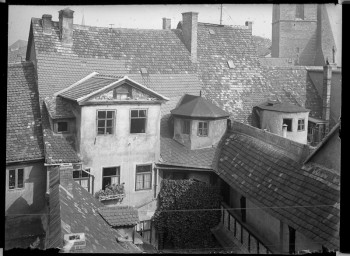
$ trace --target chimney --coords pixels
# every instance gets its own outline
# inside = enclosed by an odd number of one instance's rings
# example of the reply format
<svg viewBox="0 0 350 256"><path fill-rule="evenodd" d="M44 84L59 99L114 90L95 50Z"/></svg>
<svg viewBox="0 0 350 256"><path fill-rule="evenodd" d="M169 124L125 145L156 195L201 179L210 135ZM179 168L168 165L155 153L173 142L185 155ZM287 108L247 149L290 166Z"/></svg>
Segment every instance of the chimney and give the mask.
<svg viewBox="0 0 350 256"><path fill-rule="evenodd" d="M197 62L197 35L198 17L198 13L194 12L185 12L187 13L182 13L182 31L185 45L190 52L191 54L191 58L192 62Z"/></svg>
<svg viewBox="0 0 350 256"><path fill-rule="evenodd" d="M72 44L73 42L73 15L74 11L70 10L69 8L65 8L65 9L59 11L59 24L60 38L62 43L65 44Z"/></svg>
<svg viewBox="0 0 350 256"><path fill-rule="evenodd" d="M283 124L282 127L282 135L285 139L287 136L287 127L289 127L285 124Z"/></svg>
<svg viewBox="0 0 350 256"><path fill-rule="evenodd" d="M171 19L167 18L163 18L163 28L162 26L163 30L167 29L171 29Z"/></svg>
<svg viewBox="0 0 350 256"><path fill-rule="evenodd" d="M53 34L52 33L52 15L47 14L43 14L45 15L42 15L42 21L43 33L49 35Z"/></svg>
<svg viewBox="0 0 350 256"><path fill-rule="evenodd" d="M68 192L72 194L72 189L74 180L73 179L73 168L70 166L60 166L59 173L60 179L60 183Z"/></svg>
<svg viewBox="0 0 350 256"><path fill-rule="evenodd" d="M253 22L251 21L246 21L245 23L245 27L246 25L252 34L252 26Z"/></svg>
<svg viewBox="0 0 350 256"><path fill-rule="evenodd" d="M332 68L332 66L328 64L326 64L323 68L323 85L322 98L323 104L322 119L326 121L327 121L325 129L327 132L329 129L330 109L330 104L331 88Z"/></svg>

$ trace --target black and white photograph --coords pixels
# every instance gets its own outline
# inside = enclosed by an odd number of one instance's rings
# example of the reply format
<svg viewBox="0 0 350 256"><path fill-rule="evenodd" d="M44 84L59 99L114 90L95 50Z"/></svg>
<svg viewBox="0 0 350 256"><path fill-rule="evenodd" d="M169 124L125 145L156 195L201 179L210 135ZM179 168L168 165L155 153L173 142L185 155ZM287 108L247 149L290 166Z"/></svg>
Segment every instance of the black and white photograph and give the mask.
<svg viewBox="0 0 350 256"><path fill-rule="evenodd" d="M51 251L63 253L100 253L261 254L289 254L340 253L340 215L342 66L342 4L299 3L281 4L225 4L100 5L8 5L7 104L6 131L5 220L4 254L19 248L40 252Z"/></svg>

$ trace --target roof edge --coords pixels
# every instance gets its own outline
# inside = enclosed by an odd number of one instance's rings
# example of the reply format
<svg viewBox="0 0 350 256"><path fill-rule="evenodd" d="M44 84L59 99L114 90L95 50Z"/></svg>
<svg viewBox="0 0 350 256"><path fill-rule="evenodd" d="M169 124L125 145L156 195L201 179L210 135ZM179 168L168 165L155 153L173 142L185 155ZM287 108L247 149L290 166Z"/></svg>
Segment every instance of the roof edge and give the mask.
<svg viewBox="0 0 350 256"><path fill-rule="evenodd" d="M81 79L75 83L70 86L67 87L55 93L54 94L55 97L60 96L61 96L60 94L74 87L79 84L80 84L85 81L98 74L100 73L97 72L92 72L92 73Z"/></svg>

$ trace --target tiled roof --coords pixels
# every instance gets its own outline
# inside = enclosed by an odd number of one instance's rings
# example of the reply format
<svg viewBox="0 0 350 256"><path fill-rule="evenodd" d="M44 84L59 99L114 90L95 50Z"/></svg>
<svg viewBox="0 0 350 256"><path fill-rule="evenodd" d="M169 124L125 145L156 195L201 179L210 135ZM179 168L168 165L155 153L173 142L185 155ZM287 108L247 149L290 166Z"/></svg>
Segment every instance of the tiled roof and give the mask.
<svg viewBox="0 0 350 256"><path fill-rule="evenodd" d="M50 96L50 97L55 93L75 83L95 71L97 72L106 73L113 75L125 75L126 71L125 66L125 62L121 60L102 59L78 57L75 55L62 55L49 51L48 53L42 52L42 54L37 54L38 76L38 86L41 99Z"/></svg>
<svg viewBox="0 0 350 256"><path fill-rule="evenodd" d="M22 40L18 40L10 46L8 48L8 63L10 63L17 62L22 60L24 61L26 57L27 45L27 41Z"/></svg>
<svg viewBox="0 0 350 256"><path fill-rule="evenodd" d="M71 179L70 181L71 187L60 183L58 176L58 171L63 172L60 168L56 166L56 170L50 171L50 229L47 248L63 247L63 242L64 234L75 233L85 233L86 247L80 252L87 253L137 253L141 251L129 242L126 248L117 242L116 237L120 237L117 231L111 228L99 214L98 209L104 206L88 192L78 184Z"/></svg>
<svg viewBox="0 0 350 256"><path fill-rule="evenodd" d="M29 160L44 159L44 149L41 123L39 99L35 77L34 65L30 62L23 62L21 63L8 65L7 96L7 109L6 132L6 162L22 161Z"/></svg>
<svg viewBox="0 0 350 256"><path fill-rule="evenodd" d="M270 99L277 99L282 102L289 103L303 107L310 110L310 115L319 119L322 115L322 100L317 91L316 87L312 82L305 67L303 66L286 67L270 66L262 66L264 76L271 84L270 92L266 98Z"/></svg>
<svg viewBox="0 0 350 256"><path fill-rule="evenodd" d="M246 197L259 207L263 207L271 214L311 239L325 246L329 249L339 249L339 218L340 178L337 174L326 169L314 166L305 166L293 160L282 150L259 139L235 132L229 132L223 141L218 164L218 175L240 193Z"/></svg>
<svg viewBox="0 0 350 256"><path fill-rule="evenodd" d="M205 118L220 118L227 117L230 115L229 114L207 100L199 96L197 96L193 97L192 95L188 95L186 94L183 99L180 105L176 108L171 111L172 115L177 115L190 117ZM192 99L186 99L190 97Z"/></svg>
<svg viewBox="0 0 350 256"><path fill-rule="evenodd" d="M46 163L50 164L69 163L76 163L81 161L74 149L74 139L72 136L67 138L63 138L58 135L56 135L52 132L49 120L48 112L45 105L43 103L42 111L42 115L43 135L45 147L45 157ZM70 139L70 141L67 140Z"/></svg>
<svg viewBox="0 0 350 256"><path fill-rule="evenodd" d="M138 213L136 209L132 207L128 206L115 206L113 207L102 207L98 209L98 211L102 217L106 220L107 223L113 227L133 226L137 224L139 221Z"/></svg>
<svg viewBox="0 0 350 256"><path fill-rule="evenodd" d="M281 112L295 113L296 112L308 112L310 111L306 109L297 105L287 103L283 103L276 101L268 101L264 103L257 106L256 107L261 109L266 110Z"/></svg>
<svg viewBox="0 0 350 256"><path fill-rule="evenodd" d="M51 118L53 119L68 118L75 118L75 117L72 111L71 104L71 103L67 101L67 100L60 97L46 97L44 101L47 109Z"/></svg>

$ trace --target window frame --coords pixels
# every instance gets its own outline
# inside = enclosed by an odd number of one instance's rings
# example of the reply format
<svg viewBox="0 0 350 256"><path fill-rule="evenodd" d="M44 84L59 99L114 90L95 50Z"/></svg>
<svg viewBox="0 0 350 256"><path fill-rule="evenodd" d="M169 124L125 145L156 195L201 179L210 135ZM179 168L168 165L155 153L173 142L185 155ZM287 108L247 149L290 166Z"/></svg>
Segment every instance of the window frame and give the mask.
<svg viewBox="0 0 350 256"><path fill-rule="evenodd" d="M102 167L102 190L106 190L105 189L103 186L104 182L104 178L110 178L111 180L110 179L110 184L108 185L112 185L112 181L112 177L118 177L118 185L122 183L120 183L121 174L121 170L120 166L111 166L109 167ZM109 168L116 168L116 175L112 175L104 176L104 169L108 169Z"/></svg>
<svg viewBox="0 0 350 256"><path fill-rule="evenodd" d="M81 169L77 170L73 170L72 176L73 174L73 180L79 184L81 187L81 181L84 180L84 181L87 180L88 182L88 186L87 191L90 192L90 174L87 174ZM79 178L74 178L74 172L79 172ZM91 169L90 168L86 168L85 171L86 171L90 173L91 173ZM83 173L88 176L84 177L82 175Z"/></svg>
<svg viewBox="0 0 350 256"><path fill-rule="evenodd" d="M8 169L8 174L7 189L12 191L15 190L21 190L25 189L25 169L24 167L22 168L12 168ZM15 184L13 188L10 188L10 172L14 170L15 171L14 176L15 174ZM22 170L22 187L18 187L18 171L21 170Z"/></svg>
<svg viewBox="0 0 350 256"><path fill-rule="evenodd" d="M96 130L97 136L104 136L113 135L115 134L115 130L116 110L101 109L97 109L99 110L96 110ZM111 127L107 127L107 122L108 120L112 120L112 133L108 134L106 133L106 129ZM106 117L104 118L99 118L98 116L99 112L103 112L103 110L106 114ZM105 121L105 126L103 127L99 127L99 121L101 120ZM107 116L107 112L112 112L112 118L108 118ZM104 128L104 133L102 134L99 133L99 128Z"/></svg>
<svg viewBox="0 0 350 256"><path fill-rule="evenodd" d="M191 120L186 119L182 119L182 134L190 135L191 133ZM184 124L188 123L188 127L186 127L186 125ZM187 132L185 128L188 128L188 134Z"/></svg>
<svg viewBox="0 0 350 256"><path fill-rule="evenodd" d="M69 133L69 122L67 121L56 121L55 124L55 132L58 133ZM59 131L59 123L66 123L67 125L67 130L63 131Z"/></svg>
<svg viewBox="0 0 350 256"><path fill-rule="evenodd" d="M150 232L149 233L149 238L151 238L147 242L151 244L152 240L152 221L150 220L142 220L144 221L140 221L135 227L135 231L144 239L144 237L142 233ZM149 222L149 229L144 229L146 221L147 222Z"/></svg>
<svg viewBox="0 0 350 256"><path fill-rule="evenodd" d="M147 130L148 114L148 109L144 108L137 108L133 109L130 109L129 115L130 113L129 119L130 123L129 132L131 134L146 134ZM132 119L145 119L144 126L144 132L131 132L132 124ZM132 117L132 111L138 111L138 117ZM145 117L139 117L139 111L145 111Z"/></svg>
<svg viewBox="0 0 350 256"><path fill-rule="evenodd" d="M282 121L282 127L284 123L285 124L284 120L290 120L290 130L288 130L288 126L289 128L288 124L286 124L287 126L287 132L293 132L293 118L283 118Z"/></svg>
<svg viewBox="0 0 350 256"><path fill-rule="evenodd" d="M198 123L197 132L197 136L202 137L209 137L209 121L199 121ZM206 135L200 134L200 130L204 130L205 128L207 132ZM201 129L200 126L201 123L206 124L207 124L207 128L202 127Z"/></svg>
<svg viewBox="0 0 350 256"><path fill-rule="evenodd" d="M300 132L306 131L305 130L305 118L302 118L298 119L297 127L297 131ZM299 129L299 126L302 125L303 128L301 129ZM302 124L299 124L299 121L303 121L303 123Z"/></svg>
<svg viewBox="0 0 350 256"><path fill-rule="evenodd" d="M137 164L135 167L135 191L141 191L148 190L152 190L152 176L153 164L151 163L147 164ZM141 167L144 166L150 166L150 171L148 172L142 172L138 173L137 171L137 167ZM149 188L145 188L144 180L145 181L144 177L146 174L150 176L150 184ZM142 175L142 188L138 188L137 185L137 177Z"/></svg>

